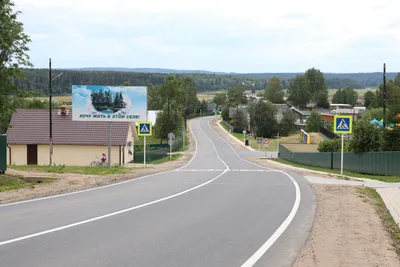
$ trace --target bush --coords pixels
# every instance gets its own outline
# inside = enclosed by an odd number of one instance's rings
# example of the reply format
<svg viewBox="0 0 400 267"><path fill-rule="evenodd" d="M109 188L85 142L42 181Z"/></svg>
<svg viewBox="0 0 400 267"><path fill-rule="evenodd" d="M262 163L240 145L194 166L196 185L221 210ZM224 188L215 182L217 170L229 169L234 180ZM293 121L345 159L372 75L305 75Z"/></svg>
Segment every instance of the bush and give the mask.
<svg viewBox="0 0 400 267"><path fill-rule="evenodd" d="M395 126L392 130L388 130L388 129L383 130L382 139L383 139L382 142L383 143L382 148L383 151L400 151L400 127Z"/></svg>
<svg viewBox="0 0 400 267"><path fill-rule="evenodd" d="M341 139L337 139L328 139L321 142L318 147L318 151L321 152L340 152L341 150Z"/></svg>
<svg viewBox="0 0 400 267"><path fill-rule="evenodd" d="M380 142L379 138L380 134L380 130L375 128L370 124L368 120L357 120L353 127L353 136L350 142L349 146L349 150L356 153L375 151L378 151L380 147Z"/></svg>

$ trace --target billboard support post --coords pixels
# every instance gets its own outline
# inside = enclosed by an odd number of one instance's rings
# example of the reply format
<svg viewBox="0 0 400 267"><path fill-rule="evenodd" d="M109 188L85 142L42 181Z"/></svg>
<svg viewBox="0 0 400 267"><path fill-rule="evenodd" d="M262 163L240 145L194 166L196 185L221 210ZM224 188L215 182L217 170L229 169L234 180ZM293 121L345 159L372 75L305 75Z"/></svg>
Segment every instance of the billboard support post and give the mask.
<svg viewBox="0 0 400 267"><path fill-rule="evenodd" d="M111 166L111 121L109 121L108 124L108 168L112 167Z"/></svg>

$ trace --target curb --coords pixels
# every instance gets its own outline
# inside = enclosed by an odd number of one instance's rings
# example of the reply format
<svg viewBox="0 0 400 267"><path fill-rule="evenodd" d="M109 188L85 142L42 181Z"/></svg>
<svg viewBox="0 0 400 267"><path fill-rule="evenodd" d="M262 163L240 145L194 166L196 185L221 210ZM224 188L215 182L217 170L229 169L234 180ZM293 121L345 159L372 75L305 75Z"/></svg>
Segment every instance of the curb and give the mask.
<svg viewBox="0 0 400 267"><path fill-rule="evenodd" d="M217 119L217 123L219 127L220 128L226 133L230 136L230 138L234 140L237 143L241 145L247 149L251 151L256 151L256 150L249 146L247 146L241 141L234 136L225 129L220 123L222 120L223 119Z"/></svg>
<svg viewBox="0 0 400 267"><path fill-rule="evenodd" d="M267 161L274 164L279 165L282 167L288 167L295 170L306 171L311 173L322 174L327 175L340 177L345 177L350 179L364 182L368 183L372 183L391 184L396 184L394 183L390 183L377 180L376 180L365 178L356 177L344 175L342 176L340 174L336 174L325 172L312 170L304 168L298 167L293 166L289 165L274 161Z"/></svg>

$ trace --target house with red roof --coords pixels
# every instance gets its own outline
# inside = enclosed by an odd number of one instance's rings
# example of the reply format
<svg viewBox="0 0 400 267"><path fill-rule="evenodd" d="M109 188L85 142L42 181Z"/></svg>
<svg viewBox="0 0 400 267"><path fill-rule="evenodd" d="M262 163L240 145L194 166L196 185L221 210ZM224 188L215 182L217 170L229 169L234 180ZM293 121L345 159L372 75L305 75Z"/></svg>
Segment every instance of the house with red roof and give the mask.
<svg viewBox="0 0 400 267"><path fill-rule="evenodd" d="M89 166L96 157L100 159L103 153L108 154L108 122L102 121L73 121L71 111L61 112L61 110L53 109L52 114L53 158L53 164L64 164L70 166ZM17 109L13 115L7 133L7 163L14 165L50 165L49 124L49 111L44 109ZM138 140L136 125L132 122L111 122L111 164L121 166L131 161L133 157L134 140Z"/></svg>

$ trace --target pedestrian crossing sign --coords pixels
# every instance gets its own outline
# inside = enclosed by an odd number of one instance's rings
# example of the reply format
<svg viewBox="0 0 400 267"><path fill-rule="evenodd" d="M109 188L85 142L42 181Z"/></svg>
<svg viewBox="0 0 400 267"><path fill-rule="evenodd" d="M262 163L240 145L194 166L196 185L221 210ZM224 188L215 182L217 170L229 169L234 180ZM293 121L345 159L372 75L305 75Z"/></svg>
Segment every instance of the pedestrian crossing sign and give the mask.
<svg viewBox="0 0 400 267"><path fill-rule="evenodd" d="M352 129L353 119L352 115L335 115L334 118L334 133L339 134L350 134L352 133Z"/></svg>
<svg viewBox="0 0 400 267"><path fill-rule="evenodd" d="M138 132L138 136L152 136L152 123L150 122L138 122L138 127L139 131Z"/></svg>

